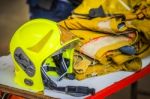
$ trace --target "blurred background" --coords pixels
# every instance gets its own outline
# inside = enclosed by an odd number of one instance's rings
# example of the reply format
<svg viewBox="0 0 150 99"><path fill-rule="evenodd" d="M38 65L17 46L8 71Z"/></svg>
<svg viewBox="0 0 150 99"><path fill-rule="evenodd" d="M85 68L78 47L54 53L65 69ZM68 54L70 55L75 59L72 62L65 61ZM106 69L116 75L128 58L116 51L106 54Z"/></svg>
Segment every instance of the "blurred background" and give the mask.
<svg viewBox="0 0 150 99"><path fill-rule="evenodd" d="M28 7L25 0L0 0L0 57L3 54L10 53L8 52L9 44L10 40L13 34L19 26L25 22L29 19Z"/></svg>
<svg viewBox="0 0 150 99"><path fill-rule="evenodd" d="M4 55L9 54L9 49L8 51L10 41L13 34L22 24L30 19L29 16L30 16L29 12L29 8L26 2L26 0L0 0L0 56L6 54ZM130 85L122 90L108 97L107 99L130 99ZM143 78L138 82L139 88L137 89L142 89L148 92L150 92L150 75ZM142 95L139 94L138 97L138 99L150 99L150 96ZM100 81L99 83L101 84Z"/></svg>

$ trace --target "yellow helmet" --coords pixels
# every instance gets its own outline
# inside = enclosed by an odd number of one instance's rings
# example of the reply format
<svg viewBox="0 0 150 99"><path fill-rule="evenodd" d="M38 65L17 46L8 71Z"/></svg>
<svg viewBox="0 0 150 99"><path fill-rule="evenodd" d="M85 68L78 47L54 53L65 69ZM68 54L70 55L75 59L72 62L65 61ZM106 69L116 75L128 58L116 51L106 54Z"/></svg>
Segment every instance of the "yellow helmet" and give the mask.
<svg viewBox="0 0 150 99"><path fill-rule="evenodd" d="M43 90L43 84L39 85L39 83L42 83L41 72L40 67L44 64L42 63L46 60L47 64L49 59L51 59L48 57L54 54L54 53L62 51L62 48L67 47L73 42L78 40L79 39L74 37L76 36L69 37L65 39L64 40L63 36L67 37L66 34L62 33L58 27L56 23L49 20L43 19L36 19L26 23L16 31L11 41L10 46L10 51L12 55L14 61L15 67L15 81L19 84L28 88L29 86L29 89L32 85L32 89L38 91ZM66 52L72 53L72 49L67 49L67 52L65 50L65 55L68 59L70 56ZM70 69L69 67L70 71L72 71L71 67ZM68 41L64 41L67 39L68 39Z"/></svg>
<svg viewBox="0 0 150 99"><path fill-rule="evenodd" d="M31 90L37 91L41 91L44 90L44 86L46 85L48 87L52 89L59 89L57 86L48 76L49 75L57 76L57 74L60 75L60 79L65 75L68 73L72 73L72 65L74 48L73 48L76 43L79 39L68 31L59 26L54 22L49 20L43 19L35 19L26 23L17 30L11 40L10 46L10 50L13 60L15 67L15 82L20 85ZM87 94L91 93L91 91L87 91L89 92L85 94ZM73 86L74 90L76 90L76 87L74 87ZM46 71L51 71L49 72ZM71 89L72 90L72 86Z"/></svg>

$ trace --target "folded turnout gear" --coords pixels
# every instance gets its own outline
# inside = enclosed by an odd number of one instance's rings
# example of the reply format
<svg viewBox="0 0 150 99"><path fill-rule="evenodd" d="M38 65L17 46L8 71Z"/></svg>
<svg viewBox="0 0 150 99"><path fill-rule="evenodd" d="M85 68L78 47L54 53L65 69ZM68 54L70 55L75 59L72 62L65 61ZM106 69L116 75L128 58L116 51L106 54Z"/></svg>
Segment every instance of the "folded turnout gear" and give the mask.
<svg viewBox="0 0 150 99"><path fill-rule="evenodd" d="M91 0L83 0L81 4L73 11L72 15L65 20L59 22L59 26L60 25L74 34L81 39L78 45L75 49L76 53L74 56L74 70L77 79L81 80L90 77L109 73L121 70L130 71L137 71L141 69L141 57L145 57L150 51L150 47L149 40L150 36L148 22L149 24L150 10L150 5L149 0L95 0L97 1Z"/></svg>
<svg viewBox="0 0 150 99"><path fill-rule="evenodd" d="M81 16L85 18L98 17L104 17L109 16L118 17L119 14L119 16L123 16L127 19L137 19L135 18L141 19L145 17L147 17L148 18L150 14L149 10L150 8L149 4L149 0L112 0L114 1L110 0L99 0L95 1L91 0L83 0L83 1L75 10L74 8L73 15L71 16L76 17L81 17Z"/></svg>
<svg viewBox="0 0 150 99"><path fill-rule="evenodd" d="M106 64L103 64L96 60L92 59L85 55L81 53L77 52L75 52L74 61L74 70L76 74L76 79L80 80L84 80L83 79L95 76L107 74L112 72L121 71L119 70L131 71L135 71L140 70L141 66L141 62L140 58L135 56L125 55L119 54L114 57L109 56L111 57L108 58L112 60L108 60L104 63Z"/></svg>

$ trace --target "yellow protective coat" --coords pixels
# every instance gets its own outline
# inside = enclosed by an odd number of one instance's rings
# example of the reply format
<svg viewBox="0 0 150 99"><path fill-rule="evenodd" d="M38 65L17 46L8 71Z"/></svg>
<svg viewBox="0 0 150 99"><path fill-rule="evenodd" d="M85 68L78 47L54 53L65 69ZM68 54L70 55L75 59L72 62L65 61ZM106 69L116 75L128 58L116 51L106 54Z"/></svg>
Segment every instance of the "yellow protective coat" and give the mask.
<svg viewBox="0 0 150 99"><path fill-rule="evenodd" d="M103 9L106 15L109 14L113 15L112 14L116 15L117 14L121 14L125 16L127 20L128 19L133 19L137 18L137 15L140 15L139 18L141 15L138 13L143 12L143 9L144 8L146 7L147 11L144 11L145 12L144 15L146 15L148 18L150 15L148 9L149 9L149 5L148 7L150 1L148 0L95 0L97 1L91 0L83 0L82 4L79 5L73 12L73 17L79 17L83 16L87 17L91 9L97 8L101 6L102 6ZM139 9L136 12L134 8L137 5L140 5Z"/></svg>
<svg viewBox="0 0 150 99"><path fill-rule="evenodd" d="M78 63L75 63L74 68L76 74L76 78L80 80L89 77L98 75L105 74L116 71L121 70L135 71L140 69L141 67L141 59L138 57L144 57L149 52L148 47L149 49L149 44L146 42L148 42L150 38L149 29L150 29L148 25L149 21L149 16L150 16L149 12L150 12L149 0L95 0L83 0L83 2L74 10L72 15L67 19L63 21L62 20L59 24L70 31L81 39L81 41L76 49L76 50L80 52L81 57L85 57L79 60ZM127 46L125 45L131 46L135 46L136 50L136 55L127 55L122 53L118 50L120 47ZM102 7L104 12L106 16L104 17L98 16L100 17L90 18L89 16L91 8L92 9L96 9L100 7ZM92 61L96 60L96 64L92 64L88 61L94 62ZM91 58L86 58L89 57Z"/></svg>

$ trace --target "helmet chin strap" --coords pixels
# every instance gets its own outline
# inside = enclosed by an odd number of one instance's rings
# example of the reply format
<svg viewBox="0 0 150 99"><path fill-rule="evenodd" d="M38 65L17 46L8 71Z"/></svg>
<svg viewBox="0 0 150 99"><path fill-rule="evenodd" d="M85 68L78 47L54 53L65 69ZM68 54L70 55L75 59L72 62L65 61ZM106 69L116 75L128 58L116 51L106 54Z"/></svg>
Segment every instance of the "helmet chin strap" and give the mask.
<svg viewBox="0 0 150 99"><path fill-rule="evenodd" d="M65 58L63 58L62 54L63 56L63 53L59 53L61 54L58 54L54 56L51 57L53 58L55 65L56 63L56 68L58 69L56 69L58 73L60 76L58 79L59 82L67 73L67 67L68 69L67 65L68 65L65 60Z"/></svg>
<svg viewBox="0 0 150 99"><path fill-rule="evenodd" d="M47 87L49 89L58 91L63 92L72 96L79 97L91 94L92 95L96 94L95 93L95 90L96 89L87 87L83 86L64 86L66 87L62 86L64 87L58 86L57 85L51 78L47 76L46 71L45 72L44 67L41 67L42 76L43 80L43 82L46 88Z"/></svg>
<svg viewBox="0 0 150 99"><path fill-rule="evenodd" d="M41 68L41 72L43 80L43 82L45 86L46 87L50 89L66 93L67 94L77 97L79 97L91 94L94 95L95 93L95 89L93 88L91 88L83 86L64 86L66 87L57 86L57 85L46 73L45 67L46 68L49 66L42 66ZM61 72L58 72L62 75L59 77L59 80L63 78L67 73L67 63L63 57L62 58L62 53L60 54L55 55L57 56L53 56L53 59L56 65L57 66L58 66Z"/></svg>

